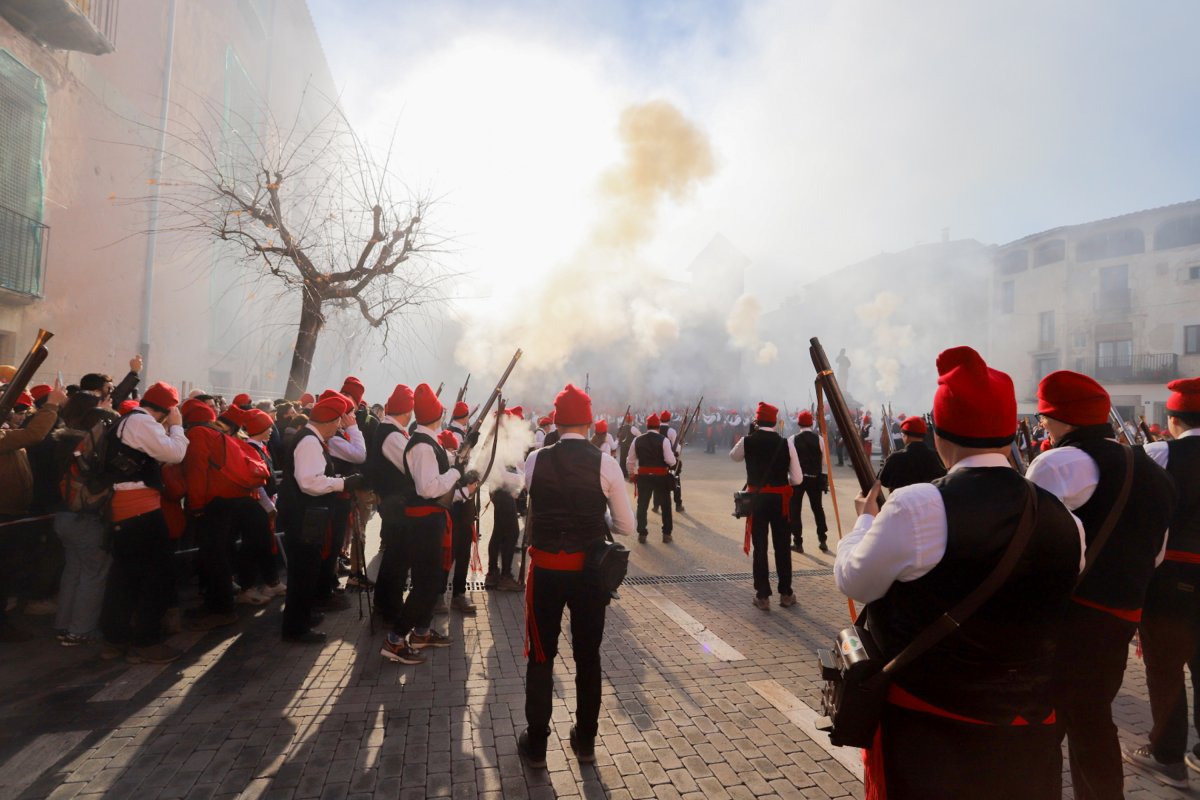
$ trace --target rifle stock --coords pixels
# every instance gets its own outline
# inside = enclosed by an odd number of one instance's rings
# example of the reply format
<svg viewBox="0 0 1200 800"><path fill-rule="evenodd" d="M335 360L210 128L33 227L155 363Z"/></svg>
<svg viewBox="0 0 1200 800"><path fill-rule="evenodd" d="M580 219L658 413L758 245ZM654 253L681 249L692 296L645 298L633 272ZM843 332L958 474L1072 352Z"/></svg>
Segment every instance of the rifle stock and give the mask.
<svg viewBox="0 0 1200 800"><path fill-rule="evenodd" d="M44 345L55 334L40 328L38 334L33 345L14 374L12 378L4 387L3 391L0 395L0 424L7 420L21 393L25 391L33 376L48 356L48 351Z"/></svg>
<svg viewBox="0 0 1200 800"><path fill-rule="evenodd" d="M826 354L817 337L812 337L810 341L810 355L817 374L816 383L827 399L836 424L837 424L861 489L865 493L869 491L876 481L876 476L864 449L861 436L843 396Z"/></svg>
<svg viewBox="0 0 1200 800"><path fill-rule="evenodd" d="M492 407L499 399L505 383L523 354L522 349L517 349L485 404L469 428L466 436L455 456L455 462L459 465L465 465L469 459L472 447L471 439L475 438Z"/></svg>
<svg viewBox="0 0 1200 800"><path fill-rule="evenodd" d="M1146 443L1150 443L1158 440L1148 427L1144 416L1139 416L1139 428Z"/></svg>
<svg viewBox="0 0 1200 800"><path fill-rule="evenodd" d="M1018 424L1019 432L1025 443L1025 457L1027 462L1032 463L1037 454L1037 449L1033 440L1030 427L1026 418L1022 417Z"/></svg>

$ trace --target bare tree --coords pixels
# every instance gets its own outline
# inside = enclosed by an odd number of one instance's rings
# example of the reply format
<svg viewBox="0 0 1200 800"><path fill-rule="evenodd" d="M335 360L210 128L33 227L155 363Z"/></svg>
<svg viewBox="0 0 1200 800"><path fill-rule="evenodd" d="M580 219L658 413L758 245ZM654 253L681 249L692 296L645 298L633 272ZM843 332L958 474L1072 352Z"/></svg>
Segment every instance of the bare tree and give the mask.
<svg viewBox="0 0 1200 800"><path fill-rule="evenodd" d="M448 284L455 276L435 259L445 241L429 231L426 220L432 199L409 192L390 170L391 149L378 161L350 126L335 101L304 98L294 121L284 130L263 103L239 113L200 98L178 108L169 135L169 176L162 181L161 201L168 213L158 230L186 233L222 242L247 270L277 282L285 296L299 295L300 313L285 395L293 400L305 392L318 342L330 309L355 309L363 322L382 333L384 348L396 325L405 326L419 308L445 302ZM324 105L315 115L313 105Z"/></svg>

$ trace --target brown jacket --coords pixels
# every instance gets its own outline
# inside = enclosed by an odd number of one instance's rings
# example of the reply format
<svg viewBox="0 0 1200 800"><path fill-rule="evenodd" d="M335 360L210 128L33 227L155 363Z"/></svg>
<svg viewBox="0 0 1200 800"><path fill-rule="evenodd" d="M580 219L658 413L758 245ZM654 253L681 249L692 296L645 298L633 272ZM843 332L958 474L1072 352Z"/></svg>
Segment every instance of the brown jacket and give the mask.
<svg viewBox="0 0 1200 800"><path fill-rule="evenodd" d="M51 404L47 404L30 418L23 429L0 429L0 515L21 515L27 513L32 497L32 473L25 448L41 441L48 435L57 420L58 408Z"/></svg>

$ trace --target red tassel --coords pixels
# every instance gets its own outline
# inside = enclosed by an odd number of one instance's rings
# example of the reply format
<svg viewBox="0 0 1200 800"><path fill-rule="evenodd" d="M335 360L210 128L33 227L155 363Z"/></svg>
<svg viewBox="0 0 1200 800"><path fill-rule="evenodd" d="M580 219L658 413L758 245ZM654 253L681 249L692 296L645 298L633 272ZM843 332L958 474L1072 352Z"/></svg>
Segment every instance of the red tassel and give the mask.
<svg viewBox="0 0 1200 800"><path fill-rule="evenodd" d="M1140 637L1140 631L1136 631L1134 636L1136 645L1136 655L1139 660L1143 660L1143 652L1142 643Z"/></svg>
<svg viewBox="0 0 1200 800"><path fill-rule="evenodd" d="M534 660L539 663L544 663L546 659L537 628L533 607L533 584L534 568L531 562L528 568L525 591L526 617L524 651L524 655L528 658L530 651L530 643L532 639L534 651Z"/></svg>
<svg viewBox="0 0 1200 800"><path fill-rule="evenodd" d="M881 728L877 728L871 749L863 750L864 774L864 800L887 800L887 795L881 737Z"/></svg>
<svg viewBox="0 0 1200 800"><path fill-rule="evenodd" d="M744 545L743 549L745 554L749 556L751 552L752 538L752 525L753 515L747 517L745 525L745 532Z"/></svg>

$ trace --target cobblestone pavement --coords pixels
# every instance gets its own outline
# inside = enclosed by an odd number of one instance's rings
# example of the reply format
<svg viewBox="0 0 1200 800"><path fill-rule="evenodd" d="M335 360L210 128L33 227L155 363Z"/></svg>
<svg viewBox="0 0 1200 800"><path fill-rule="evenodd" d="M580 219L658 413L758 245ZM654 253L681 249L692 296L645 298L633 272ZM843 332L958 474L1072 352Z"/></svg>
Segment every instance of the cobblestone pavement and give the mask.
<svg viewBox="0 0 1200 800"><path fill-rule="evenodd" d="M859 754L834 747L811 726L820 698L814 653L848 617L846 601L835 590L825 554L796 556L798 606L762 612L752 607L748 560L740 552L741 531L726 509L739 474L723 461L695 458L685 498L689 511L677 527L675 545L636 545L631 580L610 608L603 657L605 684L596 765L579 765L565 745L575 697L569 642L564 640L556 670L556 703L547 771L526 769L516 754L516 737L524 725L523 595L476 591L477 617L439 617L455 641L420 667L386 663L378 654L382 632L352 610L330 615L324 627L331 639L321 649L282 645L278 640L279 603L243 614L237 627L205 634L180 634L173 643L187 649L183 660L165 667L102 661L94 648L58 648L44 619L36 642L0 650L0 797L258 798L427 797L475 798L799 798L862 797ZM1142 663L1131 655L1125 686L1113 709L1125 743L1141 743L1150 727ZM1127 781L1128 798L1186 797L1135 773ZM853 494L852 475L837 473L844 508ZM38 620L18 617L29 628Z"/></svg>

